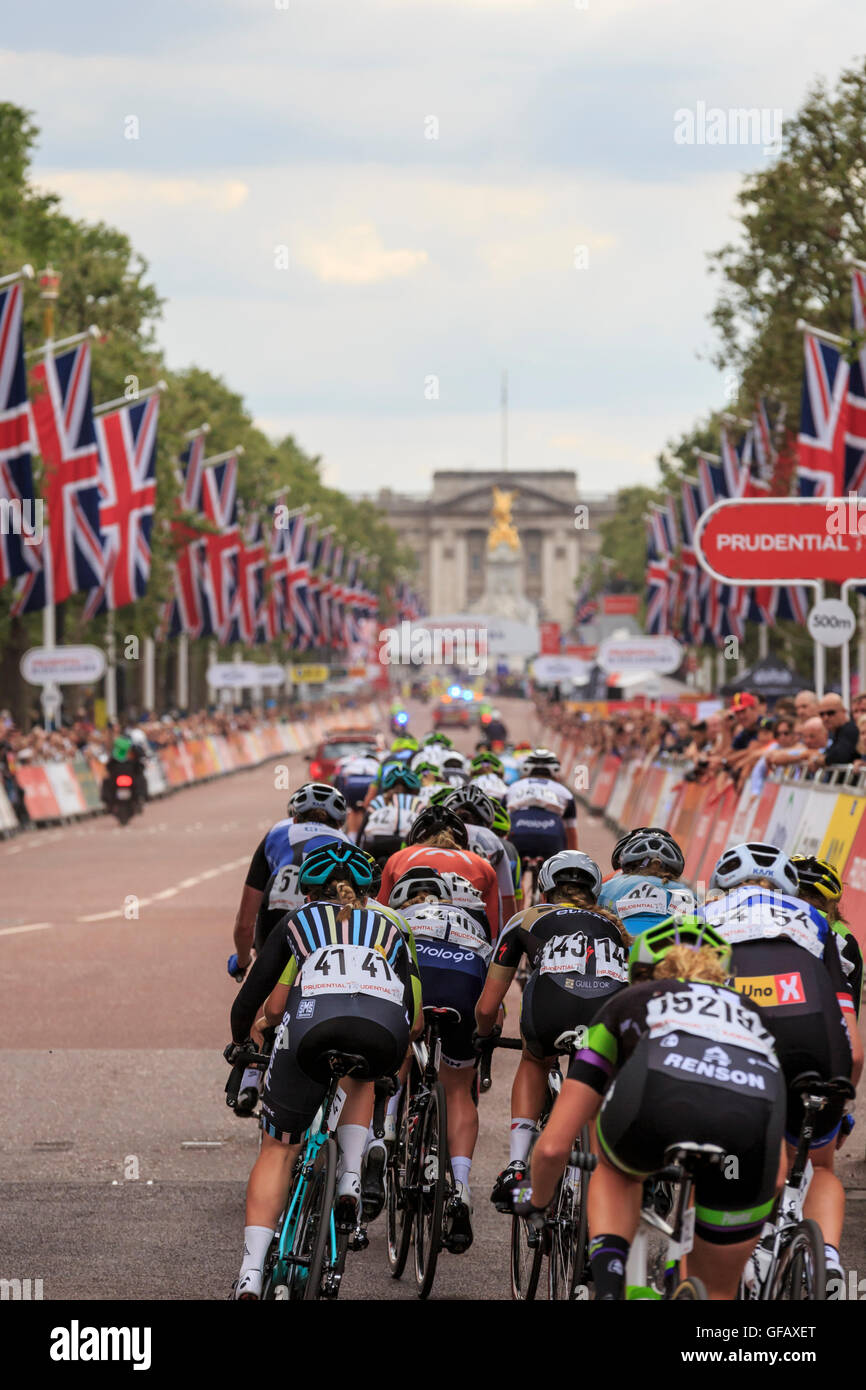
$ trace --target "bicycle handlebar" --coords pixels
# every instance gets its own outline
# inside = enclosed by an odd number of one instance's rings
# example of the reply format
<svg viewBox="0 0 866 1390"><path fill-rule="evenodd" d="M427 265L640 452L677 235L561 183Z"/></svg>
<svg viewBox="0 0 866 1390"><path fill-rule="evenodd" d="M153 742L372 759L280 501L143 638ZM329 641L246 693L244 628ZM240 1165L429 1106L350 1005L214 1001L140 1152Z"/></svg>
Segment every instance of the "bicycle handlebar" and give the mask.
<svg viewBox="0 0 866 1390"><path fill-rule="evenodd" d="M522 1050L523 1044L520 1038L498 1037L491 1040L491 1044L481 1055L479 1070L479 1088L482 1093L490 1090L492 1083L491 1066L493 1049L502 1048L509 1050Z"/></svg>

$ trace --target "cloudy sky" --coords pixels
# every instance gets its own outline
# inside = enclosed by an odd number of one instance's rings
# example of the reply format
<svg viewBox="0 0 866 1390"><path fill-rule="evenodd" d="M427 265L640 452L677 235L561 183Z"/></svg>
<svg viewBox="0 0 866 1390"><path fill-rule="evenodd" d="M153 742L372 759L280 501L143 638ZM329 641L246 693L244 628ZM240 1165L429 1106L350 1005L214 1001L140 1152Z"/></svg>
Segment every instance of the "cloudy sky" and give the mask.
<svg viewBox="0 0 866 1390"><path fill-rule="evenodd" d="M43 132L35 174L73 213L114 223L129 232L167 303L160 336L172 367L196 364L222 375L270 434L294 433L305 449L323 455L327 480L349 491L425 490L433 468L485 468L499 464L499 373L508 368L511 400L511 466L575 468L587 494L654 477L653 457L664 442L724 398L724 382L706 360L713 289L705 254L736 234L734 196L744 172L764 166L773 112L793 115L816 74L831 78L856 55L861 0L732 0L708 7L689 0L147 0L135 6L88 0L77 7L47 0L5 12L0 57L3 98L31 107ZM679 143L674 133L701 102L708 108L763 107L769 125L756 143Z"/></svg>

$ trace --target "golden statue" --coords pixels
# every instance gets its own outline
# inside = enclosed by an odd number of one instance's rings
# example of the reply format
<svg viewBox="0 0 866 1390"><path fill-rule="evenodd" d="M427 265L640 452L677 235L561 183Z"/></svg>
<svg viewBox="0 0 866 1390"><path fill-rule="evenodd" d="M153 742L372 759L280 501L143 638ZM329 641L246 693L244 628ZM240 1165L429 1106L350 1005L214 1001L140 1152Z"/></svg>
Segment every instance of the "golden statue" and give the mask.
<svg viewBox="0 0 866 1390"><path fill-rule="evenodd" d="M517 495L516 491L507 491L494 486L493 491L493 523L489 531L487 543L489 551L504 543L513 550L520 549L520 540L512 519L511 511L513 502Z"/></svg>

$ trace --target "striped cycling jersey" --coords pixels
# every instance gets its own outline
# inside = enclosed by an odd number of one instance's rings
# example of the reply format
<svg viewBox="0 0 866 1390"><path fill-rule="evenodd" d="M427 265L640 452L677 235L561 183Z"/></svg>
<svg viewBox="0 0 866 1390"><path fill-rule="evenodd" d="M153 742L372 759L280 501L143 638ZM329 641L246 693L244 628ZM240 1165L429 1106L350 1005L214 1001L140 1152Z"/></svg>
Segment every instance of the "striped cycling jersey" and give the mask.
<svg viewBox="0 0 866 1390"><path fill-rule="evenodd" d="M415 794L402 792L390 795L390 799L384 794L379 794L370 802L363 828L361 838L364 844L379 838L392 839L396 837L404 838L417 815L417 799Z"/></svg>

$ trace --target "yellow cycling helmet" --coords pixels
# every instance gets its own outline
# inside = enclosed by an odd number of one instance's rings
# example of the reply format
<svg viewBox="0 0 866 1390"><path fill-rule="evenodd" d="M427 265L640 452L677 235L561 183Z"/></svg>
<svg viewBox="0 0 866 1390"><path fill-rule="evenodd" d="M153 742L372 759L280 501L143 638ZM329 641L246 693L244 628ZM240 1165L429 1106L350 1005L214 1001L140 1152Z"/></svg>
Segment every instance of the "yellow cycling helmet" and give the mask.
<svg viewBox="0 0 866 1390"><path fill-rule="evenodd" d="M809 888L827 901L835 902L840 899L843 887L841 879L834 865L815 856L793 854L790 860L796 870L800 886Z"/></svg>

